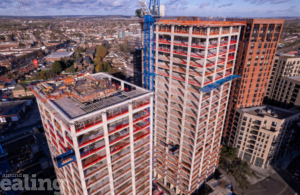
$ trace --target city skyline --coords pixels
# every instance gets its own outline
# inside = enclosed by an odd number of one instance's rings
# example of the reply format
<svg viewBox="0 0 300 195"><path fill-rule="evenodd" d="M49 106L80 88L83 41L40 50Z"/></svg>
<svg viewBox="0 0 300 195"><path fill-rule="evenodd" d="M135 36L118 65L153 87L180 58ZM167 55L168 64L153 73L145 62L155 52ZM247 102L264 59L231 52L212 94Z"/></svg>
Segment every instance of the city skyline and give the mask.
<svg viewBox="0 0 300 195"><path fill-rule="evenodd" d="M234 0L229 0L197 1L193 0L189 1L183 0L178 1L172 0L161 0L161 4L166 5L166 16L175 16L179 15L186 16L196 16L243 17L295 17L300 16L300 13L297 9L297 0L244 0L240 1ZM20 1L21 9L23 12L22 16L38 16L71 15L122 15L133 16L135 9L139 8L138 3L134 0L116 0L112 1L104 0L89 0L85 1L81 0L75 0L67 1L57 0L48 2L44 0L32 0L28 1ZM0 2L0 15L11 16L18 16L13 1L4 0Z"/></svg>

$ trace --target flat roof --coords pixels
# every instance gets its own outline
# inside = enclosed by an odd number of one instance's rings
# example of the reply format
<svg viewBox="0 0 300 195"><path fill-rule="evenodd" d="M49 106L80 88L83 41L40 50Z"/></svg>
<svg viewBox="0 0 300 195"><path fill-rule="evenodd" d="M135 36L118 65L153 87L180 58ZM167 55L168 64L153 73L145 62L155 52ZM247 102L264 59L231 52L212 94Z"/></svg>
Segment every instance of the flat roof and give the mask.
<svg viewBox="0 0 300 195"><path fill-rule="evenodd" d="M9 116L18 114L21 109L26 105L27 101L28 100L19 100L15 101L5 102L0 102L0 116L4 117L5 116Z"/></svg>
<svg viewBox="0 0 300 195"><path fill-rule="evenodd" d="M263 105L265 106L261 106L255 107L239 109L241 110L245 113L246 113L262 117L266 116L279 119L283 119L287 118L296 114L298 114L299 113L291 110L290 110L277 107L268 105Z"/></svg>
<svg viewBox="0 0 300 195"><path fill-rule="evenodd" d="M300 76L295 76L293 77L287 77L290 79L300 82Z"/></svg>
<svg viewBox="0 0 300 195"><path fill-rule="evenodd" d="M70 119L74 119L81 116L115 105L146 94L151 92L147 90L126 82L127 86L131 90L121 90L121 86L117 85L121 80L105 73L99 73L90 75L88 74L70 76L62 79L55 80L55 79L40 83L31 87L40 98L47 101L45 106L52 111L57 110Z"/></svg>
<svg viewBox="0 0 300 195"><path fill-rule="evenodd" d="M51 54L47 56L45 57L47 58L58 58L65 57L69 57L75 52L56 52Z"/></svg>

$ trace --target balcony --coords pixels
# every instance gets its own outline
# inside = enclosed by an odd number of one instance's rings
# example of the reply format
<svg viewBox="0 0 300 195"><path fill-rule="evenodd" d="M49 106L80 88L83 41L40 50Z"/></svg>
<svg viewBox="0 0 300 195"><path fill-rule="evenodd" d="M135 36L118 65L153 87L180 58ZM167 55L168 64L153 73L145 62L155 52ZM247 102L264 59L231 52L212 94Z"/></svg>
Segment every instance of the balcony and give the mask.
<svg viewBox="0 0 300 195"><path fill-rule="evenodd" d="M105 158L104 160L99 162L88 168L84 170L84 174L85 178L88 178L97 173L101 172L104 168L105 167L107 166L107 162ZM74 169L77 171L77 167L76 169L72 163ZM78 174L79 176L79 172L77 172Z"/></svg>
<svg viewBox="0 0 300 195"><path fill-rule="evenodd" d="M130 140L128 136L127 138L126 138L122 140L117 143L114 144L110 146L110 151L111 155L114 154L119 151L123 149L128 146L129 146L130 142Z"/></svg>
<svg viewBox="0 0 300 195"><path fill-rule="evenodd" d="M146 98L148 99L139 100L135 100L131 103L133 103L132 106L133 110L140 108L147 105L150 105L150 98Z"/></svg>
<svg viewBox="0 0 300 195"><path fill-rule="evenodd" d="M87 189L89 195L91 195L95 193L96 192L102 192L104 193L110 190L109 187L109 179L108 177L104 179L99 181L97 184L92 186L91 188Z"/></svg>
<svg viewBox="0 0 300 195"><path fill-rule="evenodd" d="M109 170L105 169L104 170L97 174L93 176L88 179L86 179L86 185L88 189L92 184L96 183L96 182L101 180L105 178L104 177L108 176L108 171Z"/></svg>
<svg viewBox="0 0 300 195"><path fill-rule="evenodd" d="M112 171L113 173L118 170L122 167L126 166L129 162L130 165L131 160L130 156L127 156L127 157L123 159L118 161L114 161L112 165Z"/></svg>
<svg viewBox="0 0 300 195"><path fill-rule="evenodd" d="M65 136L69 143L71 143L73 146L73 143L72 138L67 134L69 133L65 132Z"/></svg>
<svg viewBox="0 0 300 195"><path fill-rule="evenodd" d="M111 123L108 124L108 130L109 134L112 134L120 130L128 127L129 125L129 117L125 117L125 118L119 120L115 122Z"/></svg>
<svg viewBox="0 0 300 195"><path fill-rule="evenodd" d="M103 151L100 152L92 155L82 160L82 165L84 169L89 167L94 164L102 160L106 157L106 153L104 149Z"/></svg>
<svg viewBox="0 0 300 195"><path fill-rule="evenodd" d="M92 131L90 131L86 133L79 136L78 137L78 143L79 147L83 147L88 145L89 144L99 140L103 138L104 136L104 132L102 127L101 127L99 128L98 128Z"/></svg>
<svg viewBox="0 0 300 195"><path fill-rule="evenodd" d="M102 116L100 115L96 116L95 116L91 118L87 118L81 121L76 121L75 124L75 128L76 132L80 132L89 128L97 125L102 123Z"/></svg>
<svg viewBox="0 0 300 195"><path fill-rule="evenodd" d="M118 179L122 178L123 175L128 174L130 173L131 175L131 164L127 164L126 167L124 164L124 166L113 173L112 176L114 180L118 180Z"/></svg>
<svg viewBox="0 0 300 195"><path fill-rule="evenodd" d="M148 118L150 115L148 111L147 110L146 108L145 110L141 111L138 112L133 114L133 122L135 123L141 120Z"/></svg>
<svg viewBox="0 0 300 195"><path fill-rule="evenodd" d="M105 143L104 140L100 140L102 141L95 142L87 146L80 149L80 152L81 158L84 158L101 150L105 147Z"/></svg>
<svg viewBox="0 0 300 195"><path fill-rule="evenodd" d="M114 185L115 189L121 189L123 188L119 186L121 186L130 180L131 183L131 179L132 175L131 172L128 172L128 173L124 175L119 179L116 181L114 181Z"/></svg>
<svg viewBox="0 0 300 195"><path fill-rule="evenodd" d="M129 136L129 128L125 128L127 129L124 129L115 133L110 135L109 138L109 143L112 144L116 143L121 140Z"/></svg>

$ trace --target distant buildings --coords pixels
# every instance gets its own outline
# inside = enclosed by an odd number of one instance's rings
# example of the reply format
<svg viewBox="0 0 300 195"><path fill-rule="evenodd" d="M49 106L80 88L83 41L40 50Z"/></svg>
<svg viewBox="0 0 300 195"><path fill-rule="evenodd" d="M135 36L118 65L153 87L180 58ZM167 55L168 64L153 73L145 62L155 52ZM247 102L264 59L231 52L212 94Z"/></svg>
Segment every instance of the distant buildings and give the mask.
<svg viewBox="0 0 300 195"><path fill-rule="evenodd" d="M18 85L13 89L12 90L13 97L17 98L27 96L31 96L33 95L32 91L28 88L26 88L20 85Z"/></svg>
<svg viewBox="0 0 300 195"><path fill-rule="evenodd" d="M25 112L26 110L26 106L30 106L32 102L31 100L15 100L17 101L4 102L0 102L0 117L1 123L7 123L14 122L18 121Z"/></svg>
<svg viewBox="0 0 300 195"><path fill-rule="evenodd" d="M56 52L54 53L53 53L45 57L45 58L48 62L52 62L57 60L61 60L59 59L64 58L68 59L75 53L73 52Z"/></svg>

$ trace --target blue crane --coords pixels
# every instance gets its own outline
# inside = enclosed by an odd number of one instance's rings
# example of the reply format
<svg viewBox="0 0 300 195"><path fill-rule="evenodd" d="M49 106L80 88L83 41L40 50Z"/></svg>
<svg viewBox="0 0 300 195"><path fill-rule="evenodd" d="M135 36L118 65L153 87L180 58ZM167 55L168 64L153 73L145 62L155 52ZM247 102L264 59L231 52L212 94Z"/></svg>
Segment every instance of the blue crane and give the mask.
<svg viewBox="0 0 300 195"><path fill-rule="evenodd" d="M154 76L156 75L154 72L155 69L154 66L155 61L154 56L154 31L155 27L154 24L156 19L160 17L160 0L150 0L149 7L148 7L146 2L144 1L146 0L137 0L137 1L141 7L141 9L136 10L136 16L141 17L139 18L144 18L144 41L143 45L144 55L144 87L150 91L154 91Z"/></svg>

